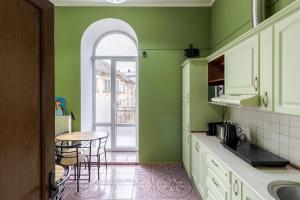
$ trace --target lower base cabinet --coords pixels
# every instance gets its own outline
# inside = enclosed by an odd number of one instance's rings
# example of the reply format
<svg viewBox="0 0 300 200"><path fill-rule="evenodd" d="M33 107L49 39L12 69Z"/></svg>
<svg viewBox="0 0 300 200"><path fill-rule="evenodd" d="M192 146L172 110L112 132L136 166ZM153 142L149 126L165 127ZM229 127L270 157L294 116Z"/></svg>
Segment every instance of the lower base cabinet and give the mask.
<svg viewBox="0 0 300 200"><path fill-rule="evenodd" d="M199 163L198 169L199 171L199 176L197 188L198 190L201 194L205 194L205 185L206 187L205 179L206 175L205 166L205 152L204 148L200 146L200 143L199 145L199 152L198 156L199 160L198 159Z"/></svg>
<svg viewBox="0 0 300 200"><path fill-rule="evenodd" d="M244 186L243 191L242 197L243 196L242 200L261 200L254 192L247 187Z"/></svg>
<svg viewBox="0 0 300 200"><path fill-rule="evenodd" d="M202 197L205 192L204 185L205 187L205 181L204 162L204 151L203 147L201 147L199 142L197 138L198 137L192 136L191 155L192 162L191 169L191 174L193 182L201 195L202 195Z"/></svg>
<svg viewBox="0 0 300 200"><path fill-rule="evenodd" d="M191 155L192 162L191 167L191 175L193 182L197 188L198 184L199 186L199 180L201 180L200 174L199 171L200 162L199 161L199 143L196 137L194 135L192 136Z"/></svg>
<svg viewBox="0 0 300 200"><path fill-rule="evenodd" d="M226 166L215 156L208 152L208 147L204 146L194 134L188 134L185 139L186 139L186 144L190 143L190 152L191 156L190 165L185 162L185 167L188 168L191 166L190 175L196 187L204 200L261 200L257 195L242 182L235 173L228 170Z"/></svg>
<svg viewBox="0 0 300 200"><path fill-rule="evenodd" d="M206 200L228 200L226 195L225 197L221 195L215 187L213 182L209 179L207 177L206 182L206 186L207 184L206 191Z"/></svg>
<svg viewBox="0 0 300 200"><path fill-rule="evenodd" d="M190 179L191 177L191 162L192 164L191 158L191 154L190 156L191 152L189 151L191 151L190 147L191 139L191 134L189 132L185 131L183 131L183 145L182 143L183 147L183 164L186 171Z"/></svg>
<svg viewBox="0 0 300 200"><path fill-rule="evenodd" d="M218 200L219 198L215 195L217 194L215 194L210 190L208 188L207 193L207 200Z"/></svg>
<svg viewBox="0 0 300 200"><path fill-rule="evenodd" d="M207 186L207 191L212 191L219 200L228 200L229 198L230 197L227 183L225 182L221 179L217 177L217 175L208 168L208 174L206 178Z"/></svg>
<svg viewBox="0 0 300 200"><path fill-rule="evenodd" d="M235 174L231 173L231 200L242 200L242 183L239 179Z"/></svg>

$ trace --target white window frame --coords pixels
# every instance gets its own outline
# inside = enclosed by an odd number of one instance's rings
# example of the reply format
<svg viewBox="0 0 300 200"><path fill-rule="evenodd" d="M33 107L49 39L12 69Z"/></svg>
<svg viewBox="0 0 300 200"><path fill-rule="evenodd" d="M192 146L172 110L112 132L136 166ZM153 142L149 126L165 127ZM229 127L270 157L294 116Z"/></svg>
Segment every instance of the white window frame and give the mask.
<svg viewBox="0 0 300 200"><path fill-rule="evenodd" d="M93 59L93 129L95 132L97 126L107 127L111 127L111 149L107 149L110 151L139 151L139 116L138 87L138 56L96 56L96 49L100 41L107 36L113 34L122 34L126 36L132 40L136 45L138 51L137 43L133 37L125 32L119 31L110 31L103 34L96 42L94 47L92 61ZM136 63L136 120L136 124L116 124L115 121L116 112L115 109L116 99L115 95L117 91L115 78L116 73L115 71L116 67L116 63L120 61L131 61ZM110 79L111 85L111 123L100 123L96 121L96 88L96 71L95 62L98 60L111 60L111 81ZM116 127L135 127L136 137L136 147L116 147Z"/></svg>

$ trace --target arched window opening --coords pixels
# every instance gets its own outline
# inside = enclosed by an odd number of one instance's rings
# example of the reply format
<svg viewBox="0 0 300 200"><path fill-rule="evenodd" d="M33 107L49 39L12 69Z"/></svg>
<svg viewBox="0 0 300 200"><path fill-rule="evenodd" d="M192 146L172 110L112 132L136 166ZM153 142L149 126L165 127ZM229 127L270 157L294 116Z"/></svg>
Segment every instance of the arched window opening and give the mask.
<svg viewBox="0 0 300 200"><path fill-rule="evenodd" d="M100 38L95 50L95 56L122 57L129 56L135 57L138 55L137 48L135 41L129 36L123 33L110 33L103 36L105 37Z"/></svg>
<svg viewBox="0 0 300 200"><path fill-rule="evenodd" d="M108 147L112 150L137 150L137 64L137 59L138 53L136 41L125 33L113 31L103 34L95 44L94 55L94 86L95 90L94 95L94 130L99 131L107 131L111 133L108 143Z"/></svg>

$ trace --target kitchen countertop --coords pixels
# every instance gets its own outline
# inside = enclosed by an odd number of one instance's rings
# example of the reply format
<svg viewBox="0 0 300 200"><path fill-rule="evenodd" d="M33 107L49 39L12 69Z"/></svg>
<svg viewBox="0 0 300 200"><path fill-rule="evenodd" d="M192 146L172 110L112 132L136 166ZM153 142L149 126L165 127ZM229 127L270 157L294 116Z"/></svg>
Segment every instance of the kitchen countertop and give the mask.
<svg viewBox="0 0 300 200"><path fill-rule="evenodd" d="M253 167L222 146L217 138L213 136L207 136L206 133L200 132L196 133L191 133L199 139L200 143L206 147L207 152L212 154L221 160L226 167L231 171L250 189L259 197L263 200L275 200L269 193L267 188L268 188L269 183L279 180L283 180L300 182L300 171L290 166L283 168L257 167L259 168Z"/></svg>

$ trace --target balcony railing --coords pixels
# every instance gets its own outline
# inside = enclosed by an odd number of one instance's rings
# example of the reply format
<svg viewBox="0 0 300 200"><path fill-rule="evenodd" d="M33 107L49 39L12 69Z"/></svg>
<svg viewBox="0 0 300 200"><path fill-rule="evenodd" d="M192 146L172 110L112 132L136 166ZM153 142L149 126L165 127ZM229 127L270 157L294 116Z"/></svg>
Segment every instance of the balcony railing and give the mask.
<svg viewBox="0 0 300 200"><path fill-rule="evenodd" d="M135 123L136 119L136 108L134 107L117 107L116 112L116 123L123 123L128 124L126 123L130 124Z"/></svg>

